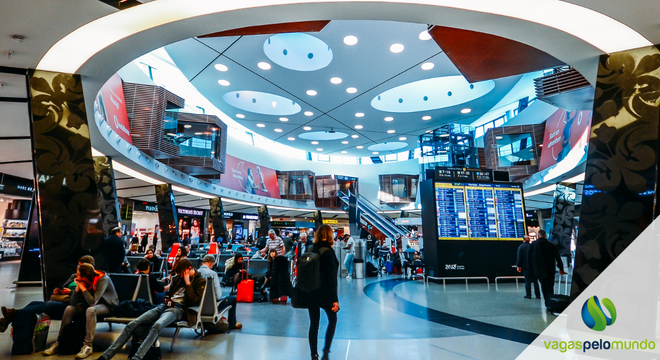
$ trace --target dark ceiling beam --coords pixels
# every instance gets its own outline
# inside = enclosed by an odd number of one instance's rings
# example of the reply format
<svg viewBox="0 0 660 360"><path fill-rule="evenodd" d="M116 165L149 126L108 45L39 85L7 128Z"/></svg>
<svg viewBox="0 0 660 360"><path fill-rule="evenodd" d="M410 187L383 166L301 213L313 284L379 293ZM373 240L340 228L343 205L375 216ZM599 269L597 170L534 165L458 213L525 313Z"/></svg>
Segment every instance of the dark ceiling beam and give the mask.
<svg viewBox="0 0 660 360"><path fill-rule="evenodd" d="M300 32L317 32L322 30L331 20L324 20L322 21L314 21L294 22L247 27L223 31L200 36L197 38L209 38L233 36L264 35L265 34L293 33Z"/></svg>
<svg viewBox="0 0 660 360"><path fill-rule="evenodd" d="M27 163L32 163L32 162L31 158L30 160L22 160L8 161L0 162L0 165L12 164Z"/></svg>

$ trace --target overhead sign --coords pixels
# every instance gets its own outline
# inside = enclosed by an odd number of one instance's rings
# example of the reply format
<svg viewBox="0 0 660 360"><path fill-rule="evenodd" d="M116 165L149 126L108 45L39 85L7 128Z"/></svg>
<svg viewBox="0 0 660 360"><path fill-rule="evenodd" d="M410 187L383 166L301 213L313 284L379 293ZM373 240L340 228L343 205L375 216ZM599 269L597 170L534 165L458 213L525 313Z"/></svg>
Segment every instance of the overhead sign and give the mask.
<svg viewBox="0 0 660 360"><path fill-rule="evenodd" d="M478 169L458 167L436 167L435 176L436 179L446 181L485 182L493 182L493 175L492 170L486 169Z"/></svg>
<svg viewBox="0 0 660 360"><path fill-rule="evenodd" d="M247 214L243 214L241 218L244 220L259 220L259 215Z"/></svg>
<svg viewBox="0 0 660 360"><path fill-rule="evenodd" d="M358 178L356 177L344 176L340 175L336 175L336 179L338 180L349 181L358 181Z"/></svg>
<svg viewBox="0 0 660 360"><path fill-rule="evenodd" d="M339 222L338 220L334 219L323 219L323 224L338 224Z"/></svg>
<svg viewBox="0 0 660 360"><path fill-rule="evenodd" d="M21 196L31 198L35 189L33 180L31 180L14 176L5 174L1 174L0 183L0 193L3 194Z"/></svg>
<svg viewBox="0 0 660 360"><path fill-rule="evenodd" d="M187 208L177 207L177 213L183 215L194 216L203 217L204 215L204 210L195 209Z"/></svg>
<svg viewBox="0 0 660 360"><path fill-rule="evenodd" d="M133 210L136 211L154 212L158 212L158 208L156 203L143 202L135 201Z"/></svg>
<svg viewBox="0 0 660 360"><path fill-rule="evenodd" d="M259 215L255 214L248 214L232 212L224 212L222 216L226 219L247 220L259 220Z"/></svg>
<svg viewBox="0 0 660 360"><path fill-rule="evenodd" d="M270 224L271 226L278 227L294 227L296 226L296 222L290 221L271 221Z"/></svg>
<svg viewBox="0 0 660 360"><path fill-rule="evenodd" d="M99 92L95 104L95 109L103 118L108 124L114 132L118 134L121 138L132 144L132 140L130 132L130 126L125 103L122 80L119 75L115 74L105 83Z"/></svg>
<svg viewBox="0 0 660 360"><path fill-rule="evenodd" d="M251 194L273 198L280 199L280 193L277 179L277 175L275 170L251 163L232 156L227 153L225 164L225 174L222 175L220 185L227 188Z"/></svg>

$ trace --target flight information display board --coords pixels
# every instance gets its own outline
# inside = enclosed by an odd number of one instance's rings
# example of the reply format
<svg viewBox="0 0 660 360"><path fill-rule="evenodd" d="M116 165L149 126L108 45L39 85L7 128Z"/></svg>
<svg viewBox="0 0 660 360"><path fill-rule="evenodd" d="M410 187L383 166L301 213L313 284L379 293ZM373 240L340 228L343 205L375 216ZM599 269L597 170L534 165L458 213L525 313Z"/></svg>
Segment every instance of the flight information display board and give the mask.
<svg viewBox="0 0 660 360"><path fill-rule="evenodd" d="M520 240L526 233L525 219L521 184L511 184L436 182L435 187L436 213L439 240Z"/></svg>

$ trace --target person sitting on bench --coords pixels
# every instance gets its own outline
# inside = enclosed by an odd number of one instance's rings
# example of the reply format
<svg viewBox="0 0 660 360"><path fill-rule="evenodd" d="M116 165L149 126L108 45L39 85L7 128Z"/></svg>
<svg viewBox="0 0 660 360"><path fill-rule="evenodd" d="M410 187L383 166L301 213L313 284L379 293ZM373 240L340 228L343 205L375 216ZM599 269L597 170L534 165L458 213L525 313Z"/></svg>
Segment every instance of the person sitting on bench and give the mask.
<svg viewBox="0 0 660 360"><path fill-rule="evenodd" d="M236 306L237 304L235 296L222 297L222 290L220 286L220 282L217 273L211 269L215 263L215 257L211 255L206 255L202 260L202 264L198 271L204 278L212 278L214 283L214 289L216 296L218 310L221 310L231 305L233 307L229 310L227 319L228 321L229 329L242 329L242 324L236 321Z"/></svg>
<svg viewBox="0 0 660 360"><path fill-rule="evenodd" d="M189 259L183 258L178 261L174 271L176 275L173 280L164 303L146 312L136 319L132 321L125 327L120 335L98 359L109 360L113 358L129 340L137 327L146 324L153 324L147 336L131 360L142 360L147 352L156 341L161 330L169 325L185 318L191 324L195 323L196 311L200 305L206 284L206 280L193 267Z"/></svg>
<svg viewBox="0 0 660 360"><path fill-rule="evenodd" d="M169 289L169 285L159 282L156 277L152 274L150 270L151 263L148 259L144 258L138 261L137 266L137 274L144 274L148 276L149 280L149 287L152 293L153 304L156 305L161 304L163 301L165 296L165 292Z"/></svg>

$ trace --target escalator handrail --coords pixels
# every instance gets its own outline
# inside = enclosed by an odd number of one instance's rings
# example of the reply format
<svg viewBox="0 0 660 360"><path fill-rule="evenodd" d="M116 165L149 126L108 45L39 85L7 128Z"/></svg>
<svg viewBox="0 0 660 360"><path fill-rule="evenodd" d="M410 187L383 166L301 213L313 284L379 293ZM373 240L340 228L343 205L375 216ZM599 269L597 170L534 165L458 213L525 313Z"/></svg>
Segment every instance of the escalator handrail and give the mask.
<svg viewBox="0 0 660 360"><path fill-rule="evenodd" d="M365 207L361 209L361 215L366 217L376 226L384 233L390 237L394 238L396 234L399 234L395 226L387 221L382 219L382 216L368 207ZM339 198L346 203L350 201L344 197L350 197L341 191L339 193ZM358 207L360 207L359 202L358 198Z"/></svg>

